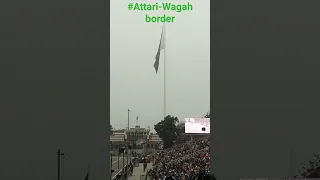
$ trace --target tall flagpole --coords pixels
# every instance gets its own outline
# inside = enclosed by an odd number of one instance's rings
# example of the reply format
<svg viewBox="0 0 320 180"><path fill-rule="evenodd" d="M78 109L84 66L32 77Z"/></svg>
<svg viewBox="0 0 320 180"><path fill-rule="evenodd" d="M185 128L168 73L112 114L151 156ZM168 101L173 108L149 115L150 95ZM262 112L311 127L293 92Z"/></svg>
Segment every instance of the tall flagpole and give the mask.
<svg viewBox="0 0 320 180"><path fill-rule="evenodd" d="M163 27L164 39L163 38L164 45L164 120L166 116L166 53L167 55L166 50L167 52L166 43L167 45L166 36L166 26L165 24L167 23L164 23Z"/></svg>

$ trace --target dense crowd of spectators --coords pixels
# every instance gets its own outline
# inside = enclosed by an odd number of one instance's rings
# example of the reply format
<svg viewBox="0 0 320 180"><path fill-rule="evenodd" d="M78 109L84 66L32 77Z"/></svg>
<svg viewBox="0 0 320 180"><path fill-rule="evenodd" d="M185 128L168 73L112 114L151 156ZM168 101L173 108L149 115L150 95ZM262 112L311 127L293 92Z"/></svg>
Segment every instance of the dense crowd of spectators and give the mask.
<svg viewBox="0 0 320 180"><path fill-rule="evenodd" d="M148 171L148 175L153 180L159 180L171 176L178 180L195 180L199 173L208 172L210 167L210 152L209 147L210 143L210 139L211 138L207 137L199 139L192 141L194 142L189 142L182 144L174 146L171 148L160 151L158 151L154 157L154 168Z"/></svg>

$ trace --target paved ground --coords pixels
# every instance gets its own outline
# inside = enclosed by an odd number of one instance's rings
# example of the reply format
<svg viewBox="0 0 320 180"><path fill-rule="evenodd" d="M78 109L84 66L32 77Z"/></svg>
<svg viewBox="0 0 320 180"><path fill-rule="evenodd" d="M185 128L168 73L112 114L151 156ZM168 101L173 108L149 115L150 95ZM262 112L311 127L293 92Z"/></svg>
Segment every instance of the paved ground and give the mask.
<svg viewBox="0 0 320 180"><path fill-rule="evenodd" d="M129 176L128 180L145 180L145 176L148 169L152 168L152 163L148 163L147 170L145 171L143 171L143 163L141 163L140 162L139 167L134 167L132 176Z"/></svg>
<svg viewBox="0 0 320 180"><path fill-rule="evenodd" d="M114 170L115 170L114 174L113 172L111 176L113 178L124 166L125 165L127 164L127 157L125 156L124 160L122 156L121 157L119 156L120 157L116 156L112 156L112 164L109 165L113 167L109 167ZM130 158L129 156L129 160L130 162Z"/></svg>

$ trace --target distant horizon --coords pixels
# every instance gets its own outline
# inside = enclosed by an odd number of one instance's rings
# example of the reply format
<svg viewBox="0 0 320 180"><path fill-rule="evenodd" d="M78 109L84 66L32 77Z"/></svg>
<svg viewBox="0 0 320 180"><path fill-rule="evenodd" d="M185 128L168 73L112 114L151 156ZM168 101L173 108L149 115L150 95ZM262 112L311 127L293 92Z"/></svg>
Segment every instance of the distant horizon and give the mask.
<svg viewBox="0 0 320 180"><path fill-rule="evenodd" d="M150 128L150 132L153 133L157 133L155 130ZM127 128L122 128L120 129L113 129L116 131L123 130Z"/></svg>
<svg viewBox="0 0 320 180"><path fill-rule="evenodd" d="M181 118L182 119L177 118L179 119L179 123L184 122L185 122L185 118L201 118L205 116L209 111L208 111L204 113L202 112L201 111L201 116L185 117L183 119ZM117 126L118 127L114 126L111 122L113 121L110 121L110 123L114 129L118 130L125 129L128 127L125 125L121 127ZM148 126L150 126L150 129L153 130L154 130L154 125L156 124L152 125L147 125L144 127L141 125L137 124L133 126L130 125L130 129L131 127L135 127L137 125L139 126L147 129Z"/></svg>
<svg viewBox="0 0 320 180"><path fill-rule="evenodd" d="M113 127L113 130L124 130L128 128L126 127L117 128ZM150 131L156 131L152 128L155 128L150 126ZM142 128L148 129L148 125L147 127L144 127L140 125L137 126L140 126ZM130 126L130 128L133 128L137 125L133 126ZM111 125L112 125L112 124L111 123Z"/></svg>
<svg viewBox="0 0 320 180"><path fill-rule="evenodd" d="M121 127L117 127L117 128L112 125L111 122L110 123L112 126L114 130L122 130L127 128L127 126ZM142 128L148 129L148 126L150 125L145 126L147 127L138 124L139 127L140 126ZM154 131L155 133L154 126L155 125L151 126L150 127L150 131ZM185 121L185 119L181 119L183 120L179 120L179 123L184 123ZM134 125L135 126L130 126L130 128L134 128L134 127L138 125ZM191 118L195 118L197 117L193 117Z"/></svg>

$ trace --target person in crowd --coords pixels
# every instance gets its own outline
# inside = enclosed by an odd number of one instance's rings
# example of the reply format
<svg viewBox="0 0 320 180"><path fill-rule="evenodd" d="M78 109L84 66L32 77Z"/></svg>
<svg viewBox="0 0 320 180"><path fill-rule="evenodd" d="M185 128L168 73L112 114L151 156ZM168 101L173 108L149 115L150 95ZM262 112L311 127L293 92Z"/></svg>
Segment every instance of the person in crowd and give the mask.
<svg viewBox="0 0 320 180"><path fill-rule="evenodd" d="M129 166L129 173L131 177L133 173L133 165L132 161L130 161Z"/></svg>
<svg viewBox="0 0 320 180"><path fill-rule="evenodd" d="M145 173L147 166L147 164L146 159L143 163L144 171Z"/></svg>
<svg viewBox="0 0 320 180"><path fill-rule="evenodd" d="M210 139L207 137L196 140L192 142L176 145L168 149L157 152L153 158L155 163L154 168L149 170L148 173L152 180L160 180L172 178L176 180L196 180L201 175L200 179L207 178L205 179L211 178L211 180L213 176L203 176L204 172L209 175L210 163L210 149L209 151Z"/></svg>

